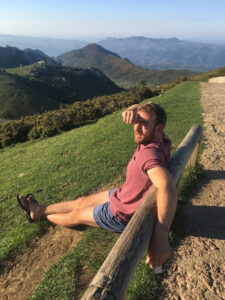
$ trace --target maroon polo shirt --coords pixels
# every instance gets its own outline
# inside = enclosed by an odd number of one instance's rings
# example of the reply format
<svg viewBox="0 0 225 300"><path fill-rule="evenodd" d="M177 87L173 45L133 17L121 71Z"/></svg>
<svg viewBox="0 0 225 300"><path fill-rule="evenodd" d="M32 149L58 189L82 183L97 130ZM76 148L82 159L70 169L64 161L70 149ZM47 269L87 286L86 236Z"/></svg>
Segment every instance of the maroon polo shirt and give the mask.
<svg viewBox="0 0 225 300"><path fill-rule="evenodd" d="M144 199L149 190L152 185L152 183L147 173L147 170L160 166L167 168L169 163L170 157L170 147L171 143L169 139L164 134L163 138L163 142L155 143L151 143L147 145L142 144L138 146L135 152L128 165L127 170L125 183L113 193L110 198L110 208L112 213L117 219L126 224L127 224L141 203Z"/></svg>

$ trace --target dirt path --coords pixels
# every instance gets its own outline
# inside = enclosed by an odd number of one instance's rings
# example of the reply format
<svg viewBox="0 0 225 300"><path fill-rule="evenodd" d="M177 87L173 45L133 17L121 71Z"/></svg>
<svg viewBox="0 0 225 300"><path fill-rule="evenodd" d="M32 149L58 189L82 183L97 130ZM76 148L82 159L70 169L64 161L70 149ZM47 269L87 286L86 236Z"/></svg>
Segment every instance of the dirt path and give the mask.
<svg viewBox="0 0 225 300"><path fill-rule="evenodd" d="M23 254L16 257L14 262L10 262L6 261L4 271L0 278L0 300L25 300L31 295L36 286L40 281L45 272L47 271L51 264L56 262L71 248L77 244L81 237L82 232L56 226L51 226L43 237L34 239L30 245Z"/></svg>
<svg viewBox="0 0 225 300"><path fill-rule="evenodd" d="M195 299L225 299L225 207L224 203L225 197L225 84L215 83L201 83L201 95L204 123L204 135L205 147L202 155L201 162L204 167L204 176L198 183L197 189L192 196L183 210L183 214L179 221L180 229L178 234L179 246L173 250L173 254L171 266L162 277L162 282L163 294L158 299L180 299L184 300Z"/></svg>

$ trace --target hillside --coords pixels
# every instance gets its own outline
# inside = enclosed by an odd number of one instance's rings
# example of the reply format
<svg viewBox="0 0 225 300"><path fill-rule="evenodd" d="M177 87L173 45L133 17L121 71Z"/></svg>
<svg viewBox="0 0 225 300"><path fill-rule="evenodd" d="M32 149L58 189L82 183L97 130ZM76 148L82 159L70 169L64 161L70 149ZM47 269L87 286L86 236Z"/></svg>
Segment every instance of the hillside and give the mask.
<svg viewBox="0 0 225 300"><path fill-rule="evenodd" d="M90 44L80 49L71 51L56 57L56 61L66 66L81 67L94 67L99 69L115 82L119 85L125 87L137 86L140 80L144 80L148 86L152 86L159 85L172 82L183 76L189 76L195 74L188 70L155 71L150 71L136 66L127 59L123 59L118 55L105 49L97 44Z"/></svg>
<svg viewBox="0 0 225 300"><path fill-rule="evenodd" d="M5 70L0 70L0 117L4 117L9 119L20 118L21 116L30 115L48 110L56 109L60 107L60 104L65 104L72 103L78 100L80 101L97 96L116 93L122 90L117 86L101 72L95 69L78 69L42 64L34 64L34 65L3 71Z"/></svg>
<svg viewBox="0 0 225 300"><path fill-rule="evenodd" d="M211 78L222 76L225 76L225 67L221 67L223 68L219 68L211 71L196 75L190 78L193 80L202 81L207 81Z"/></svg>
<svg viewBox="0 0 225 300"><path fill-rule="evenodd" d="M55 62L44 53L42 51L38 50L26 49L22 51L15 47L12 47L8 46L6 47L0 47L0 68L13 68L32 64L39 61L44 61L49 63L55 65Z"/></svg>
<svg viewBox="0 0 225 300"><path fill-rule="evenodd" d="M47 110L54 109L54 107L57 107L58 103L50 100L47 96L41 92L41 90L34 87L32 81L31 83L29 79L25 79L21 77L10 74L0 69L0 116L9 119L14 119L19 118L23 116L32 114L40 112Z"/></svg>
<svg viewBox="0 0 225 300"><path fill-rule="evenodd" d="M147 67L152 70L153 69L157 70L161 69L187 69L199 72L203 72L224 66L225 64L225 51L224 46L205 44L180 40L176 38L162 39L156 39L141 37L131 37L129 38L109 38L99 41L99 44L103 47L109 50L118 53L121 57L126 57L135 64L140 66Z"/></svg>

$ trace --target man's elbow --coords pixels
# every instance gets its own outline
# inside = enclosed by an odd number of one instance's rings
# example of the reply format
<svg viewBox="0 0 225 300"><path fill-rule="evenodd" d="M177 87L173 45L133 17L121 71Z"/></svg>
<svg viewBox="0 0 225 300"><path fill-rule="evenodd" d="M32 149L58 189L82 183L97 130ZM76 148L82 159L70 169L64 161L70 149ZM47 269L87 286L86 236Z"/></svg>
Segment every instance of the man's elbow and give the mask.
<svg viewBox="0 0 225 300"><path fill-rule="evenodd" d="M171 179L165 182L161 187L161 191L163 194L164 192L166 196L167 194L170 202L170 205L176 209L177 203L177 188L175 183L173 179L171 177Z"/></svg>
<svg viewBox="0 0 225 300"><path fill-rule="evenodd" d="M159 189L166 191L172 196L172 194L174 198L177 198L177 188L175 183L172 177L170 177L168 178L163 181L161 181L161 183L159 187Z"/></svg>

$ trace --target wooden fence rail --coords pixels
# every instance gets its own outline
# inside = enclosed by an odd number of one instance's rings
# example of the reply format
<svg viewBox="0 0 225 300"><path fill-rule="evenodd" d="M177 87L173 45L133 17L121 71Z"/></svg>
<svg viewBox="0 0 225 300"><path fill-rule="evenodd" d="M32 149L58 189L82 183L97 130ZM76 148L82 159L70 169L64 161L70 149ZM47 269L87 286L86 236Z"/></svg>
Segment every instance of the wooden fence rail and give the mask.
<svg viewBox="0 0 225 300"><path fill-rule="evenodd" d="M99 270L91 282L86 292L82 298L82 300L96 299L103 300L121 300L124 296L133 274L147 247L153 231L156 217L156 189L153 185L148 194L128 224ZM200 126L193 126L188 133L173 155L169 166L169 170L177 184L181 177L184 169L188 162L188 160L193 167L195 165L198 152L198 148L202 130Z"/></svg>

